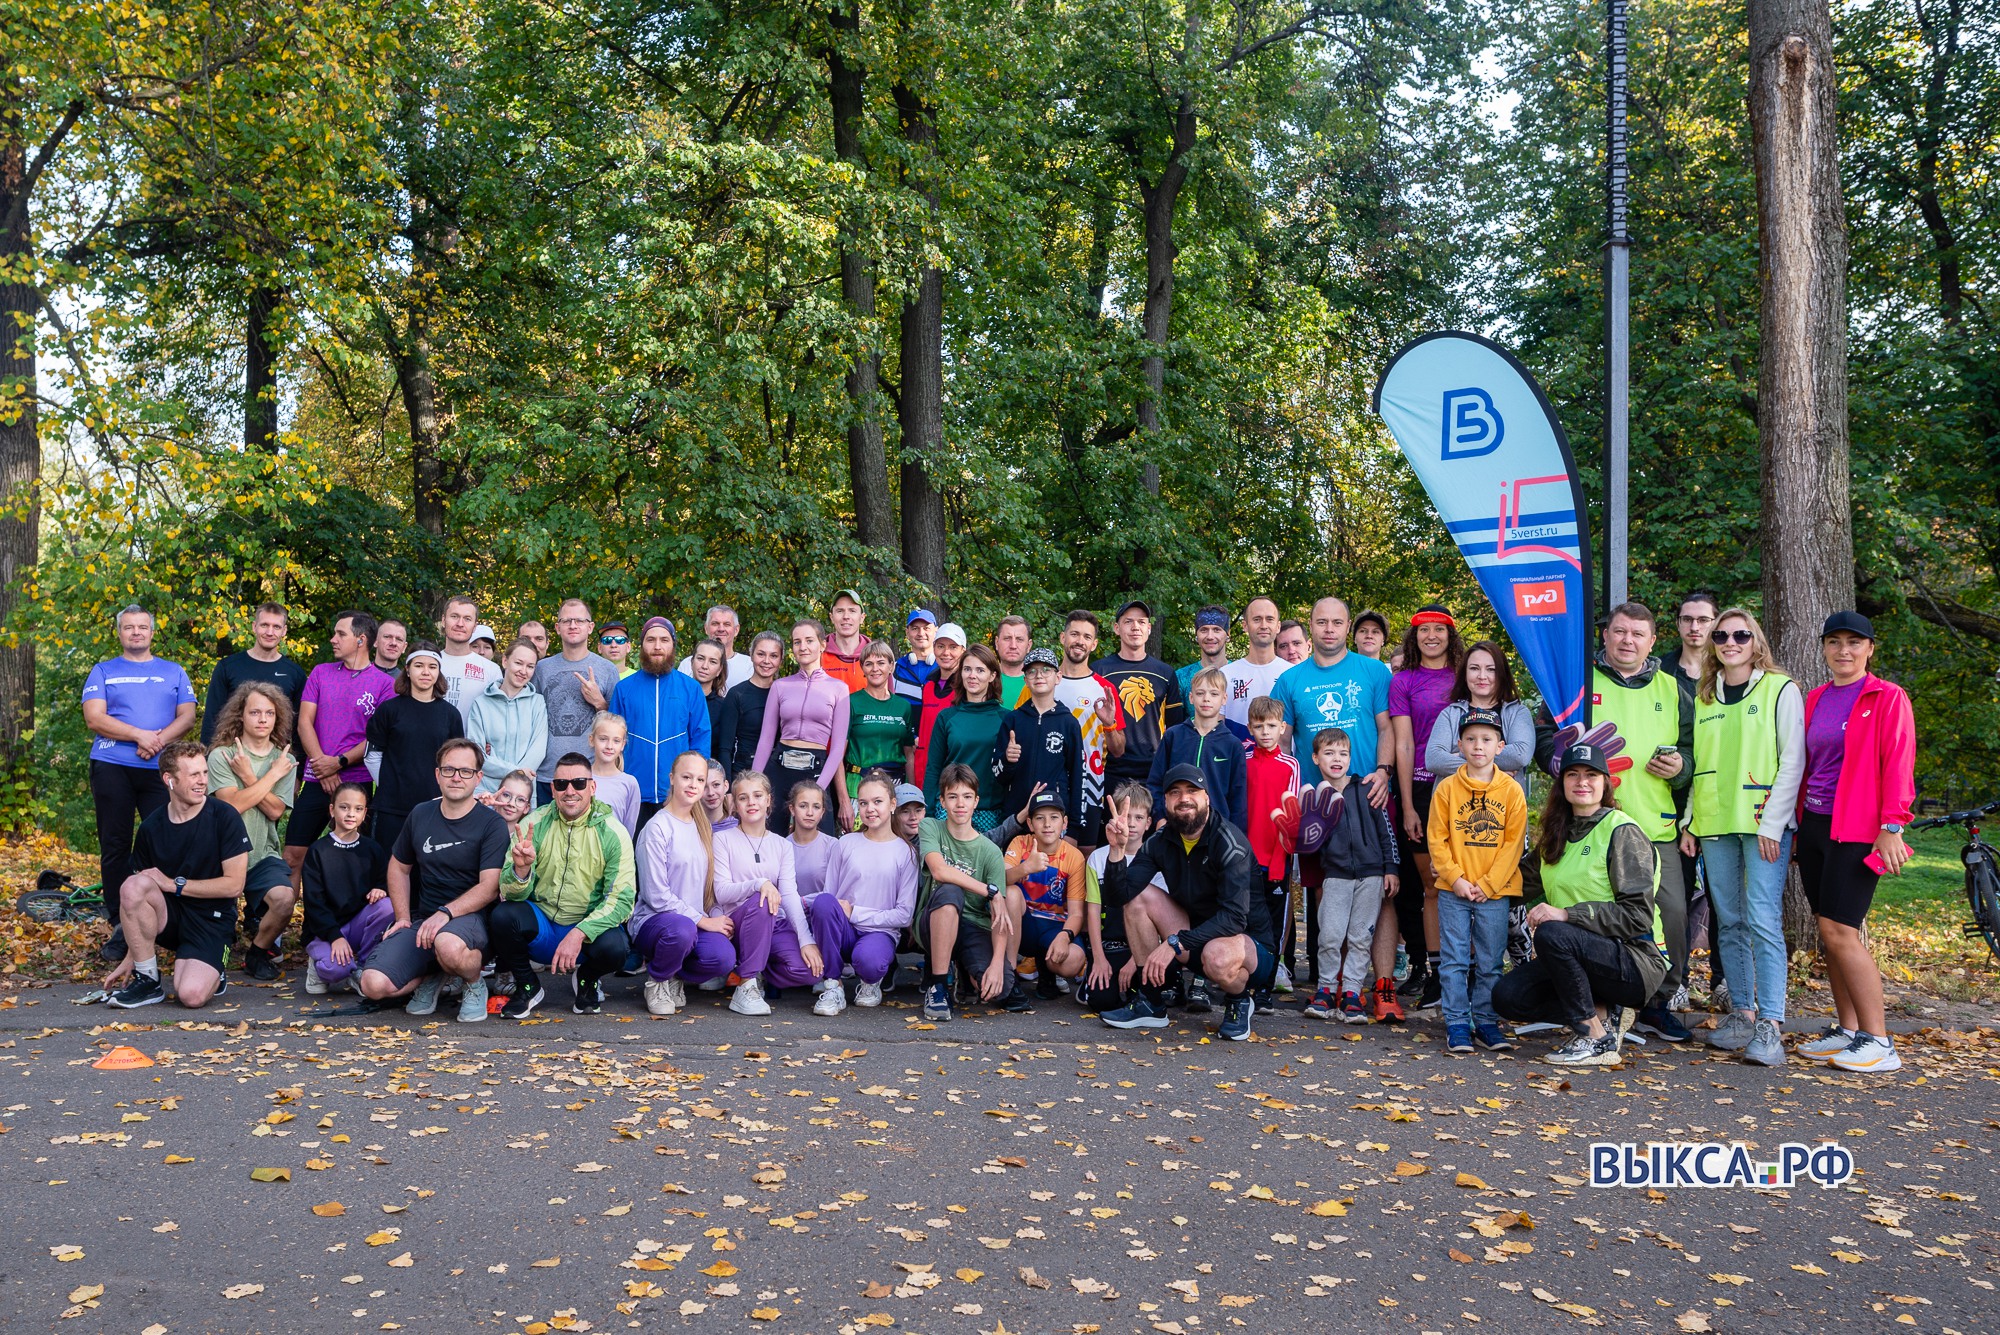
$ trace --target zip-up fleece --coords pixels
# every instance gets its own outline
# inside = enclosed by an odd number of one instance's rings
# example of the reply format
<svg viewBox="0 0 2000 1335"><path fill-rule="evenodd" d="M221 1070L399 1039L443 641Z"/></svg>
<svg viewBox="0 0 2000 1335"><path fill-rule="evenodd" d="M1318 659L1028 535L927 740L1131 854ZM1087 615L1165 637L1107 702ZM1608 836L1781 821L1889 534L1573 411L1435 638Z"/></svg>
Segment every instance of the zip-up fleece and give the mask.
<svg viewBox="0 0 2000 1335"><path fill-rule="evenodd" d="M531 900L558 926L574 926L591 942L603 932L626 922L633 910L636 892L634 848L630 837L609 805L596 799L578 818L568 820L552 802L527 817L536 858L525 881L515 879L511 854L502 871L501 896L510 901Z"/></svg>
<svg viewBox="0 0 2000 1335"><path fill-rule="evenodd" d="M503 683L495 680L471 700L463 714L468 737L481 747L482 763L481 791L494 792L506 775L519 768L536 774L544 758L548 743L548 721L546 701L530 681L511 699L503 692Z"/></svg>

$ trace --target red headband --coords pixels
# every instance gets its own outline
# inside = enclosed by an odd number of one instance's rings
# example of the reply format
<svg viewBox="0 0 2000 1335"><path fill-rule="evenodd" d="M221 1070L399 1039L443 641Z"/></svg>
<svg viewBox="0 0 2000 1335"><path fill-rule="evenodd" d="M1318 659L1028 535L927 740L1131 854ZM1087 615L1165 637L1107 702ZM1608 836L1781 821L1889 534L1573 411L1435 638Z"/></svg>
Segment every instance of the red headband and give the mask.
<svg viewBox="0 0 2000 1335"><path fill-rule="evenodd" d="M1448 612L1440 611L1419 611L1411 616L1409 623L1413 626L1440 624L1456 629L1455 619Z"/></svg>

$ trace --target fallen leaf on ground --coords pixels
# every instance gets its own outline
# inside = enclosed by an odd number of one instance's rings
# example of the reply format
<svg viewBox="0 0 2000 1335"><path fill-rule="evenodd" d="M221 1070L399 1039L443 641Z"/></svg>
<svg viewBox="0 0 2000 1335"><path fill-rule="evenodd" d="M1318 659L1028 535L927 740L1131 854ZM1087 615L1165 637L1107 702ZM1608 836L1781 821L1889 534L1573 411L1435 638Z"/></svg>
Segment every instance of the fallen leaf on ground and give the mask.
<svg viewBox="0 0 2000 1335"><path fill-rule="evenodd" d="M346 1208L343 1203L335 1201L316 1205L311 1208L311 1212L317 1216L329 1218L343 1216L346 1212Z"/></svg>
<svg viewBox="0 0 2000 1335"><path fill-rule="evenodd" d="M530 1263L532 1268L552 1268L560 1265L560 1256L537 1260Z"/></svg>
<svg viewBox="0 0 2000 1335"><path fill-rule="evenodd" d="M1030 1287L1043 1290L1047 1290L1053 1288L1051 1282L1042 1276L1031 1266L1022 1266L1018 1272L1019 1278Z"/></svg>
<svg viewBox="0 0 2000 1335"><path fill-rule="evenodd" d="M1308 1209L1308 1213L1318 1217L1344 1217L1348 1212L1345 1204L1338 1200L1329 1199L1317 1203Z"/></svg>
<svg viewBox="0 0 2000 1335"><path fill-rule="evenodd" d="M405 1252L387 1262L388 1266L395 1268L411 1268L414 1263L412 1253Z"/></svg>
<svg viewBox="0 0 2000 1335"><path fill-rule="evenodd" d="M264 1284L256 1284L241 1284L230 1286L222 1291L225 1298L234 1300L264 1292Z"/></svg>
<svg viewBox="0 0 2000 1335"><path fill-rule="evenodd" d="M1426 1174L1429 1170L1428 1166L1406 1161L1399 1161L1393 1171L1396 1176L1407 1177Z"/></svg>
<svg viewBox="0 0 2000 1335"><path fill-rule="evenodd" d="M267 1183L280 1181L287 1182L291 1181L291 1172L289 1168L277 1167L260 1167L251 1170L250 1176L253 1181L263 1182Z"/></svg>
<svg viewBox="0 0 2000 1335"><path fill-rule="evenodd" d="M102 1284L82 1286L72 1290L68 1296L68 1301L74 1304L81 1303L101 1297L105 1290Z"/></svg>
<svg viewBox="0 0 2000 1335"><path fill-rule="evenodd" d="M1490 1190L1487 1183L1475 1175L1467 1172L1459 1172L1455 1178L1455 1187L1479 1190Z"/></svg>

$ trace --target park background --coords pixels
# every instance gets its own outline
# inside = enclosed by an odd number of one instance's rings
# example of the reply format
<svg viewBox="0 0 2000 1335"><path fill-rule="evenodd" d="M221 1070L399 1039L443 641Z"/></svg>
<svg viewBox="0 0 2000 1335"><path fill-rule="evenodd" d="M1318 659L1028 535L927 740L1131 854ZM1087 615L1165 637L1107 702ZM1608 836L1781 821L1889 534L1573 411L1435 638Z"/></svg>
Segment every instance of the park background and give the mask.
<svg viewBox="0 0 2000 1335"><path fill-rule="evenodd" d="M0 695L35 708L0 801L7 825L92 845L78 688L128 601L157 610L160 652L201 681L267 597L293 609L291 653L312 662L335 612L349 604L429 626L444 594L470 588L498 627L585 595L601 620L664 612L687 632L712 601L733 603L749 633L863 584L881 636L920 600L979 630L1018 611L1049 641L1064 610L1141 594L1164 612L1164 656L1188 661L1193 608L1270 592L1291 616L1327 590L1403 618L1441 596L1475 635L1493 619L1367 400L1386 359L1418 333L1464 327L1506 342L1547 386L1596 505L1601 486L1604 9L1554 0L1341 4L1236 0L855 0L855 4L492 0L6 3L0 122L0 295L21 340L0 387L7 595ZM1915 697L1926 800L1996 796L1995 571L2000 552L2000 347L1995 328L2000 9L1992 0L1836 0L1832 10L1845 216L1854 589L1882 633L1881 665ZM1760 606L1759 259L1745 7L1702 0L1641 0L1631 7L1631 593L1668 617L1684 589ZM1949 937L1955 869L1948 840L1923 844L1925 879L1887 893L1931 913L1923 970L1975 964Z"/></svg>

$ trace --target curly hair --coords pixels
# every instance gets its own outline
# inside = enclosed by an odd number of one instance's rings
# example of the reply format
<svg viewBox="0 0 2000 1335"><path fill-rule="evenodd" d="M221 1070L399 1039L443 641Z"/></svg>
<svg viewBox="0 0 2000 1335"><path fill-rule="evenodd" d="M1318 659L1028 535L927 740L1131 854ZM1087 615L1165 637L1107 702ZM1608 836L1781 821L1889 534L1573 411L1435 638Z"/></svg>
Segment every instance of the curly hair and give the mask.
<svg viewBox="0 0 2000 1335"><path fill-rule="evenodd" d="M294 723L294 710L288 695L274 683L253 681L239 686L233 693L218 716L211 743L212 747L240 743L243 729L243 717L249 698L254 695L261 696L272 704L277 714L271 740L281 749L290 745Z"/></svg>

